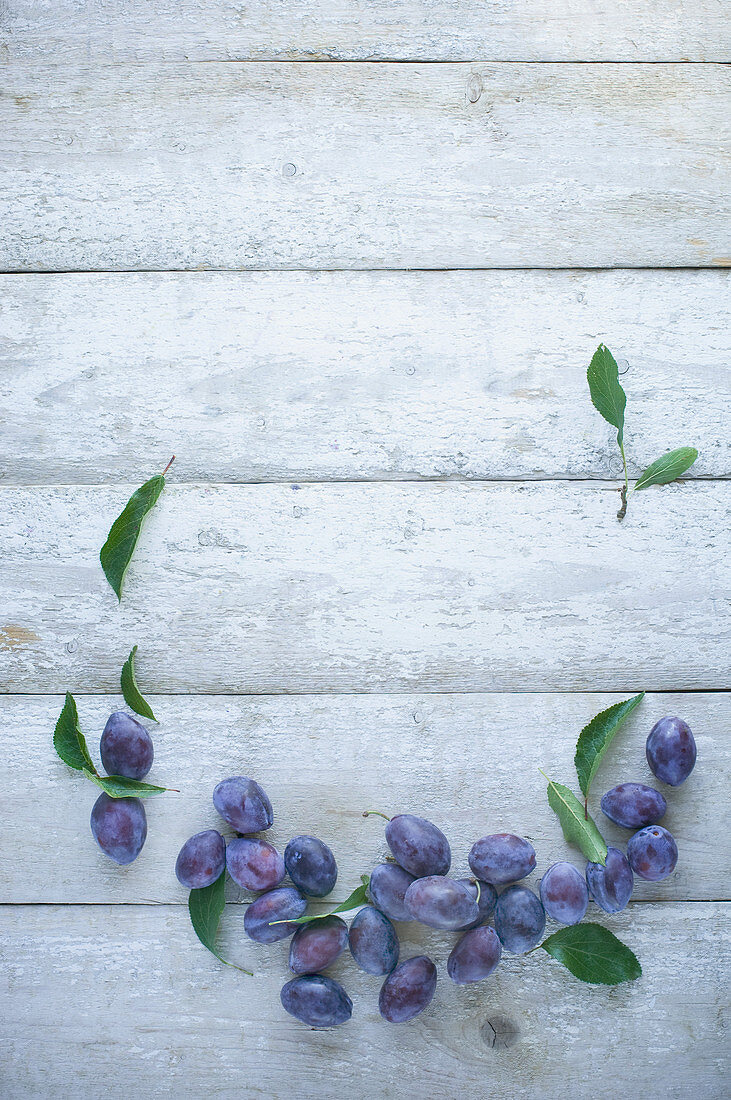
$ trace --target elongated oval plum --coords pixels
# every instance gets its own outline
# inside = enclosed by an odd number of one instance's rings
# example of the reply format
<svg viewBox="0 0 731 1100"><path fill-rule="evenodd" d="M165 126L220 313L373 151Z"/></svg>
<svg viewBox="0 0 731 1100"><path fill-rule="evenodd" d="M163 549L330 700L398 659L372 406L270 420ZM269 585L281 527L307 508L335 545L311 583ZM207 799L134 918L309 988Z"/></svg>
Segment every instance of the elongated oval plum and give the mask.
<svg viewBox="0 0 731 1100"><path fill-rule="evenodd" d="M143 847L147 833L147 825L145 808L141 800L134 797L112 798L103 791L92 807L90 823L93 836L100 848L107 856L120 865L127 865L135 860Z"/></svg>
<svg viewBox="0 0 731 1100"><path fill-rule="evenodd" d="M476 877L494 885L502 885L518 881L531 873L536 867L536 855L533 846L526 840L513 834L492 834L479 839L471 848L468 858L470 867Z"/></svg>
<svg viewBox="0 0 731 1100"><path fill-rule="evenodd" d="M392 853L398 864L415 877L423 877L433 875L446 875L451 865L451 851L446 836L434 825L426 819L409 814L401 814L391 818L385 829L386 840Z"/></svg>
<svg viewBox="0 0 731 1100"><path fill-rule="evenodd" d="M646 757L653 774L661 781L675 788L685 782L695 766L697 754L695 739L689 726L682 720L676 717L664 717L653 726L646 743Z"/></svg>
<svg viewBox="0 0 731 1100"><path fill-rule="evenodd" d="M443 876L434 875L414 880L405 893L405 907L411 918L433 928L444 930L459 930L478 919L479 911L475 897L463 882Z"/></svg>
<svg viewBox="0 0 731 1100"><path fill-rule="evenodd" d="M296 974L312 974L324 969L337 959L344 950L348 942L348 928L344 921L335 915L331 915L300 926L292 938L289 955L289 967Z"/></svg>
<svg viewBox="0 0 731 1100"><path fill-rule="evenodd" d="M273 812L271 802L260 785L250 778L242 776L233 776L219 782L213 791L213 804L220 816L236 831L245 834L267 830L273 824Z"/></svg>
<svg viewBox="0 0 731 1100"><path fill-rule="evenodd" d="M111 714L106 723L100 741L100 753L103 766L108 775L117 775L137 780L143 779L150 771L154 758L154 750L152 740L146 728L136 719L124 712L120 711Z"/></svg>
<svg viewBox="0 0 731 1100"><path fill-rule="evenodd" d="M287 872L294 883L304 893L313 897L323 897L331 892L336 882L338 873L337 866L333 853L323 841L311 836L298 836L289 841L284 851L284 860Z"/></svg>
<svg viewBox="0 0 731 1100"><path fill-rule="evenodd" d="M551 865L542 878L540 884L540 896L545 912L555 920L566 925L572 925L580 922L586 914L589 899L587 885L585 879L575 866L565 861L561 861Z"/></svg>
<svg viewBox="0 0 731 1100"><path fill-rule="evenodd" d="M349 944L351 953L358 966L367 973L374 975L384 975L390 973L398 962L400 947L396 930L387 916L372 906L364 906L353 919L349 932Z"/></svg>
<svg viewBox="0 0 731 1100"><path fill-rule="evenodd" d="M498 896L497 891L492 884L472 878L463 878L456 880L465 885L478 903L478 915L477 919L464 927L464 931L476 927L486 922L494 911Z"/></svg>
<svg viewBox="0 0 731 1100"><path fill-rule="evenodd" d="M604 794L601 800L601 809L608 818L619 826L630 829L637 829L660 822L666 811L667 805L664 796L653 788L641 783L628 782L616 786Z"/></svg>
<svg viewBox="0 0 731 1100"><path fill-rule="evenodd" d="M282 857L275 847L266 841L256 838L243 837L232 839L226 849L226 866L231 877L241 888L255 892L268 891L278 886L285 877L285 865Z"/></svg>
<svg viewBox="0 0 731 1100"><path fill-rule="evenodd" d="M433 998L436 987L437 973L434 963L426 956L416 956L402 962L391 972L382 985L379 997L379 1011L386 1020L393 1023L405 1022L412 1019L427 1008Z"/></svg>
<svg viewBox="0 0 731 1100"><path fill-rule="evenodd" d="M515 885L508 888L498 899L495 911L495 928L504 949L513 954L522 954L530 950L540 942L545 928L545 914L541 901L529 888Z"/></svg>
<svg viewBox="0 0 731 1100"><path fill-rule="evenodd" d="M627 856L633 871L642 878L649 881L661 881L670 875L677 865L678 849L675 840L668 830L658 825L642 829L631 837L627 846Z"/></svg>
<svg viewBox="0 0 731 1100"><path fill-rule="evenodd" d="M399 921L408 921L412 919L405 905L404 899L407 889L416 879L397 864L384 863L376 866L371 873L368 891L374 906L392 920Z"/></svg>
<svg viewBox="0 0 731 1100"><path fill-rule="evenodd" d="M257 942L270 944L286 938L295 932L298 926L292 922L304 914L306 907L306 900L294 887L280 887L263 894L247 907L244 919L244 928L247 935Z"/></svg>
<svg viewBox="0 0 731 1100"><path fill-rule="evenodd" d="M482 926L466 932L461 938L450 953L447 964L447 972L451 980L457 984L468 984L484 980L494 971L501 959L502 947L499 938L492 927Z"/></svg>
<svg viewBox="0 0 731 1100"><path fill-rule="evenodd" d="M223 837L214 828L197 833L189 838L181 848L177 858L175 872L179 882L188 889L201 889L216 881L224 871L226 860L226 846Z"/></svg>
<svg viewBox="0 0 731 1100"><path fill-rule="evenodd" d="M597 905L607 913L615 913L621 911L627 906L633 890L634 880L632 869L625 855L617 848L609 846L605 866L592 862L587 862L586 879L590 894Z"/></svg>
<svg viewBox="0 0 731 1100"><path fill-rule="evenodd" d="M298 976L285 984L280 993L280 1000L285 1011L310 1027L324 1028L336 1026L345 1023L351 1018L353 1006L351 1000L342 986L332 978L319 974Z"/></svg>

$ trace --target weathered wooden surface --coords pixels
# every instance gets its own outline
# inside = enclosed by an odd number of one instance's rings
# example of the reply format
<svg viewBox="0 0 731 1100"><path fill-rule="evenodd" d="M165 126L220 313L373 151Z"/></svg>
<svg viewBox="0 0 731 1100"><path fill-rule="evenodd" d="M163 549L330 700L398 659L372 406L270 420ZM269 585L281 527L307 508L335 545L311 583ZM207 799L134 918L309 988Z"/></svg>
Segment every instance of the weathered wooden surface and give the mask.
<svg viewBox="0 0 731 1100"><path fill-rule="evenodd" d="M17 62L6 65L0 113L0 222L3 226L0 265L4 270L303 267L307 268L701 266L726 263L731 251L728 211L728 91L731 73L716 65L576 65L170 64L81 68Z"/></svg>
<svg viewBox="0 0 731 1100"><path fill-rule="evenodd" d="M338 961L332 972L344 981L354 1001L354 1020L337 1031L313 1032L284 1014L278 992L287 977L285 945L258 948L244 940L241 910L227 913L223 947L244 964L253 964L257 976L251 979L218 963L194 940L184 907L5 907L0 910L3 1004L3 1095L9 1098L97 1098L113 1090L136 1096L299 1097L459 1097L482 1100L488 1089L513 1098L563 1098L570 1086L577 1096L639 1095L650 1100L695 1096L704 1100L724 1100L729 1072L724 1026L728 993L721 964L729 907L716 903L637 905L605 922L638 954L645 972L639 981L612 989L582 986L542 951L528 957L505 957L492 978L472 988L456 988L443 973L453 936L426 933L415 939L410 925L403 943L404 957L426 949L435 955L441 977L431 1009L408 1025L387 1025L376 1012L379 980L360 973L347 957Z"/></svg>
<svg viewBox="0 0 731 1100"><path fill-rule="evenodd" d="M474 839L494 831L515 831L532 839L539 860L532 885L555 859L571 859L584 871L581 853L567 845L545 797L545 782L538 769L577 790L573 760L576 737L589 718L623 696L594 694L367 695L244 697L153 697L159 728L149 724L157 754L150 781L180 789L147 801L149 832L143 852L135 863L121 870L100 853L89 832L89 814L99 790L58 761L51 749L52 732L63 702L63 696L19 696L3 699L3 757L6 762L0 849L0 899L16 903L184 903L188 896L174 877L175 858L186 837L206 827L229 831L211 805L214 783L230 774L253 775L271 795L276 821L266 836L282 849L293 834L318 834L333 847L340 869L332 903L342 901L386 853L382 818L362 818L363 809L422 813L443 828L452 843L454 874L470 874L466 858ZM691 778L677 791L663 787L669 806L663 822L677 839L681 855L676 872L663 883L637 883L634 900L725 900L729 884L719 857L719 840L730 832L726 773L729 696L720 693L648 695L618 734L594 782L591 809L607 841L624 847L630 834L609 822L599 810L600 795L620 781L656 782L645 761L645 741L652 724L665 714L678 714L692 726L698 743L699 762ZM108 714L124 705L120 697L77 696L80 721L97 764L99 737Z"/></svg>
<svg viewBox="0 0 731 1100"><path fill-rule="evenodd" d="M626 440L633 474L673 446L695 443L701 454L688 476L729 475L728 413L731 353L728 273L708 270L692 272L428 272L84 274L0 277L0 476L4 483L115 482L139 479L145 469L177 452L175 480L250 481L351 479L613 477L622 469L615 434L590 404L586 382L587 364L600 339L616 352L628 397Z"/></svg>
<svg viewBox="0 0 731 1100"><path fill-rule="evenodd" d="M727 15L723 0L689 0L681 5L668 0L625 0L620 6L607 0L525 0L521 3L459 0L323 0L312 6L278 0L205 0L158 0L153 5L145 0L55 0L6 0L0 12L0 57L82 61L115 59L127 61L152 60L411 60L468 61L473 59L549 61L572 60L615 61L724 61L731 57Z"/></svg>
<svg viewBox="0 0 731 1100"><path fill-rule="evenodd" d="M413 690L652 690L727 686L729 646L727 528L730 483L697 481L650 489L632 499L627 521L617 523L617 489L596 483L387 483L342 485L170 486L146 522L119 606L98 562L99 549L133 486L0 489L0 533L5 561L0 583L0 681L6 691L116 690L120 668L133 643L141 645L150 689L167 692L275 692Z"/></svg>

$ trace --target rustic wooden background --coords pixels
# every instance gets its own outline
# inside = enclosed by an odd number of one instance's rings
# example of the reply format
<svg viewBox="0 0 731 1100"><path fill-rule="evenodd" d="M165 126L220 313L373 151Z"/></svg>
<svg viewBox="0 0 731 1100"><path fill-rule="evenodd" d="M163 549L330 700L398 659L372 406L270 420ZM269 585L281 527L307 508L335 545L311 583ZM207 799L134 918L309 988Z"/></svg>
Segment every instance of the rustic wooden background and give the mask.
<svg viewBox="0 0 731 1100"><path fill-rule="evenodd" d="M727 1097L724 1015L728 998L729 379L728 212L729 20L724 0L319 0L314 6L269 0L5 0L0 6L0 672L3 702L0 1090L5 1098L200 1097L410 1098ZM433 1007L410 1025L392 1028L377 1016L378 983L342 959L334 969L356 1002L350 1026L318 1034L294 1022L278 1006L287 948L261 949L244 938L241 904L227 907L222 942L254 979L220 966L195 940L172 865L184 837L217 821L209 797L217 779L239 771L257 776L276 803L275 841L312 831L333 844L340 863L339 901L384 852L381 827L363 808L425 813L449 832L460 871L472 840L488 831L511 829L534 839L541 870L569 853L546 803L539 767L570 783L576 734L596 710L643 688L649 693L611 749L595 786L648 777L642 746L652 722L667 712L686 717L699 740L698 770L671 798L667 821L682 850L678 870L666 883L641 885L626 912L603 920L640 955L643 979L615 989L582 986L543 954L505 960L491 982L464 990L441 978ZM118 669L135 643L141 684L160 718L152 780L182 788L148 805L149 840L138 862L121 870L95 850L87 825L95 792L53 757L50 737L65 689L73 690L93 748L118 691ZM589 406L584 369L602 339L626 370L628 451L633 475L666 448L695 443L702 455L683 483L641 494L617 524L619 462L611 430ZM96 559L109 524L133 488L175 454L169 486L147 526L119 608ZM443 970L451 939L404 927L404 955L427 948Z"/></svg>

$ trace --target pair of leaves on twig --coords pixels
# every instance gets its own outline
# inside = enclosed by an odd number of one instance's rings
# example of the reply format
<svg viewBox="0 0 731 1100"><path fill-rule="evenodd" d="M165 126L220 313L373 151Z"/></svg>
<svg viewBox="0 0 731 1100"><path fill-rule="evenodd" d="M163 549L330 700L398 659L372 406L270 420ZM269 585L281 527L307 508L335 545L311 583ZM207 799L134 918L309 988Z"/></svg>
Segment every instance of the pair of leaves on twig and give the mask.
<svg viewBox="0 0 731 1100"><path fill-rule="evenodd" d="M157 501L165 485L165 475L175 459L174 455L161 475L155 475L133 493L121 513L113 523L106 540L100 552L100 561L106 577L120 601L124 578L138 540L143 521Z"/></svg>

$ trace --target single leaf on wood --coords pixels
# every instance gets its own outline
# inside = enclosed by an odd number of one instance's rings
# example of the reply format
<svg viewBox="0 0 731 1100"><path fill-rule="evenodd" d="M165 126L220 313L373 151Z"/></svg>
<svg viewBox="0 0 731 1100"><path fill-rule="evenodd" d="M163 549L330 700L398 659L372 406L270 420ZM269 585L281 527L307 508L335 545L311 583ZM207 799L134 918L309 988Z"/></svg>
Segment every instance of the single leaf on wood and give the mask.
<svg viewBox="0 0 731 1100"><path fill-rule="evenodd" d="M355 889L347 899L335 908L326 913L311 915L306 915L287 922L294 924L305 924L331 916L349 912L368 903L367 890L369 883L369 876L361 875L361 885ZM286 922L270 922L273 924Z"/></svg>
<svg viewBox="0 0 731 1100"><path fill-rule="evenodd" d="M122 776L103 776L84 768L89 779L113 798L134 797L144 798L175 790L149 784L139 780L132 779Z"/></svg>
<svg viewBox="0 0 731 1100"><path fill-rule="evenodd" d="M65 701L60 715L55 727L53 741L55 750L59 756L67 765L76 770L96 772L87 747L86 741L79 727L77 707L74 698L70 693L66 693Z"/></svg>
<svg viewBox="0 0 731 1100"><path fill-rule="evenodd" d="M592 818L588 814L582 804L569 788L550 780L549 779L547 793L549 804L558 817L566 840L579 847L587 860L605 865L607 854L607 846Z"/></svg>
<svg viewBox="0 0 731 1100"><path fill-rule="evenodd" d="M168 470L173 459L164 472L151 478L133 493L122 512L114 522L110 530L105 543L100 552L100 560L107 579L120 600L124 577L139 537L142 522L157 501L165 485L164 473Z"/></svg>
<svg viewBox="0 0 731 1100"><path fill-rule="evenodd" d="M585 923L564 928L550 936L540 946L584 983L614 985L639 978L642 973L640 964L633 952L606 928L594 923Z"/></svg>
<svg viewBox="0 0 731 1100"><path fill-rule="evenodd" d="M603 757L619 727L643 699L645 693L641 692L636 696L613 705L595 716L582 730L579 736L574 760L580 787L584 797L588 797L589 789Z"/></svg>
<svg viewBox="0 0 731 1100"><path fill-rule="evenodd" d="M623 432L626 395L618 379L618 366L611 353L605 345L600 344L593 356L587 372L587 378L592 402L597 410L610 424L617 428L617 442L621 448L623 444Z"/></svg>
<svg viewBox="0 0 731 1100"><path fill-rule="evenodd" d="M667 453L655 461L643 471L634 486L635 491L642 490L654 485L666 484L680 477L696 460L699 452L693 447L682 447Z"/></svg>
<svg viewBox="0 0 731 1100"><path fill-rule="evenodd" d="M216 939L221 918L225 905L225 881L226 875L224 870L215 882L204 888L191 890L188 903L190 917L193 928L201 943L220 961L252 976L251 972L228 961L221 955L216 946Z"/></svg>
<svg viewBox="0 0 731 1100"><path fill-rule="evenodd" d="M140 692L136 682L134 662L138 647L135 645L132 649L128 658L121 669L121 688L124 699L128 706L138 714L155 722L158 722L151 708Z"/></svg>

